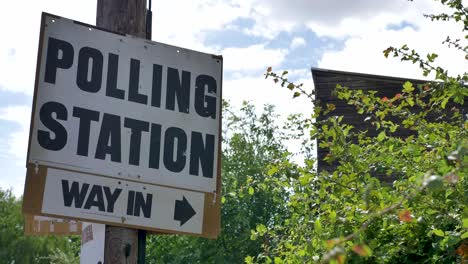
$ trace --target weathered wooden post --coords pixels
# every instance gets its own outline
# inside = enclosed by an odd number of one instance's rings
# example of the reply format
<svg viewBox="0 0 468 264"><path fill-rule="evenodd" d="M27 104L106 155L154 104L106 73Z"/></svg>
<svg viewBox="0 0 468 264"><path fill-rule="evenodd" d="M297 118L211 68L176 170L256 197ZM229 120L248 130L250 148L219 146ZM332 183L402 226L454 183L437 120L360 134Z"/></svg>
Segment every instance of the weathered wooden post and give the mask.
<svg viewBox="0 0 468 264"><path fill-rule="evenodd" d="M116 32L127 34L143 38L151 39L151 31L147 31L147 17L146 0L97 0L96 26ZM104 259L105 263L114 264L122 263L129 264L144 263L144 256L146 233L144 230L140 230L120 227L106 226L105 247ZM151 21L148 21L148 25L150 26Z"/></svg>

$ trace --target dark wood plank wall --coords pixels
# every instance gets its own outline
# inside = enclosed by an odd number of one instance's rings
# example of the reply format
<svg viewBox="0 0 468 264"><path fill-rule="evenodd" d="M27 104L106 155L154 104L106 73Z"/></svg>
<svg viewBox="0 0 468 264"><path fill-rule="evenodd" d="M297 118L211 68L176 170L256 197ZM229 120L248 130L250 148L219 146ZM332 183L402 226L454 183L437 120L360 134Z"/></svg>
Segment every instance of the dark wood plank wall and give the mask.
<svg viewBox="0 0 468 264"><path fill-rule="evenodd" d="M378 132L372 128L370 122L364 122L366 115L358 114L354 107L346 104L345 102L340 100L332 93L337 84L356 90L370 91L371 90L377 91L376 96L392 98L396 94L401 92L403 84L407 81L411 81L415 87L417 85L422 85L427 82L422 80L408 79L384 76L339 71L315 68L312 68L312 75L316 93L316 97L320 102L321 106L326 108L327 103L335 104L336 109L327 115L319 118L318 120L323 120L331 116L343 116L343 122L352 125L357 129L362 131L369 130L368 135L372 136L376 136ZM332 172L337 164L329 164L323 160L329 150L318 147L320 142L317 142L318 171L326 170ZM406 137L417 132L401 128L394 134L395 136ZM396 176L390 177L383 175L374 175L383 181L389 183L394 181ZM465 103L464 107L465 112L468 110ZM446 109L450 109L448 105ZM400 122L398 120L393 121Z"/></svg>

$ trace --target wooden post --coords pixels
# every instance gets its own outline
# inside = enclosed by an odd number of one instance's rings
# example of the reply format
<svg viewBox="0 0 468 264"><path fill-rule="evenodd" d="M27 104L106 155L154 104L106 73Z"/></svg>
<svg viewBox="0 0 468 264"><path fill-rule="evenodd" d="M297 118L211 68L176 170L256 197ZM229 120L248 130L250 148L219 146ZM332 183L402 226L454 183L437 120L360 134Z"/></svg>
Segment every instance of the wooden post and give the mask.
<svg viewBox="0 0 468 264"><path fill-rule="evenodd" d="M146 31L146 0L97 0L96 26L112 31L131 35L143 38L149 36ZM146 233L142 230L110 226L106 226L104 260L105 264L109 263L116 264L131 264L144 263L144 241ZM143 256L138 260L138 251L143 252Z"/></svg>
<svg viewBox="0 0 468 264"><path fill-rule="evenodd" d="M97 3L96 25L102 28L121 33L128 34L139 37L144 38L146 37L146 0L98 0Z"/></svg>

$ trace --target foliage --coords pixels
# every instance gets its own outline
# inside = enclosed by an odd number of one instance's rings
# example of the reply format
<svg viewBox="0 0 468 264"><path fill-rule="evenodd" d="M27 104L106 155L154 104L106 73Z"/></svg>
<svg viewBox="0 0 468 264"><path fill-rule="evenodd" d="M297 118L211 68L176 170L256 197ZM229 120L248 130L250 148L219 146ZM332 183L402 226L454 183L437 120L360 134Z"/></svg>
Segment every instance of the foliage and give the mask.
<svg viewBox="0 0 468 264"><path fill-rule="evenodd" d="M336 86L336 97L355 107L364 122L369 122L378 133L376 137L343 122L342 117L334 115L335 104L322 104L314 99L314 93L306 91L302 84L297 85L287 79L288 72L276 73L269 67L265 76L291 90L293 97L307 96L316 108L312 117L291 116L284 127L279 127L273 107L267 105L261 114L249 103L244 103L241 109L235 112L225 101L223 110L222 197L222 231L217 241L193 237L165 235L148 236L146 263L346 263L465 263L468 259L468 156L468 123L463 108L468 90L465 84L468 80L467 73L453 77L444 69L434 65L438 55L431 53L424 57L405 45L399 48L390 47L384 51L384 56L392 56L417 64L425 75L435 74L436 82L418 85L407 82L393 98L379 98L375 92L367 92ZM21 202L13 197L10 191L0 191L0 263L78 263L79 239L60 237L25 237L22 229ZM430 20L453 20L463 24L463 31L467 30L467 11L460 0L440 0L454 11L449 14L427 15ZM315 140L330 151L324 160L337 165L333 171L317 171L315 158L311 153ZM299 157L287 152L286 143L292 139L302 140L303 150L299 155L305 159L300 165L294 162ZM443 42L467 56L468 47L460 40L449 37ZM374 175L399 178L390 185L380 182ZM394 133L402 129L410 130L411 135L405 138L397 137Z"/></svg>
<svg viewBox="0 0 468 264"><path fill-rule="evenodd" d="M276 116L272 106L265 106L262 113L257 116L256 109L250 104L245 102L240 110L236 111L224 101L223 110L223 120L222 185L222 212L221 216L222 230L217 240L211 240L193 237L164 235L148 237L146 263L242 263L246 255L256 255L261 252L262 240L251 240L251 229L255 228L257 223L281 223L283 218L287 217L287 209L284 204L286 194L281 193L279 189L273 191L276 185L270 183L281 179L267 176L268 165L281 160L288 160L290 156L285 147L283 142L289 138L275 123ZM272 197L271 193L279 194Z"/></svg>
<svg viewBox="0 0 468 264"><path fill-rule="evenodd" d="M312 262L333 263L360 263L364 262L393 263L461 263L468 260L468 210L466 206L468 202L468 123L463 107L468 88L464 85L468 80L467 73L453 77L444 68L433 66L438 54L429 54L424 58L404 44L401 48L390 47L383 52L386 57L392 54L402 60L417 63L425 75L434 73L437 81L417 86L407 81L400 92L392 98L379 98L376 93L350 89L337 85L336 96L354 107L365 122L369 122L378 133L375 138L342 121L342 117L333 115L336 106L330 104L324 105L314 100L313 93L306 92L302 85L297 85L287 79L287 71L277 74L268 67L266 77L293 91L293 98L307 95L315 106L315 113L312 117L294 122L307 130L311 139L320 141L320 147L330 149L325 161L338 165L333 171L317 171L313 160L307 159L304 166L293 168L299 173L299 177L286 177L285 182L286 187L278 192L289 192L287 203L289 215L282 225L261 223L253 231L253 239L262 239L264 251L260 254L246 257L245 263L308 263ZM467 29L467 10L460 1L446 1L441 2L452 8L453 14L429 15L431 19L454 19L463 24L463 30ZM468 48L458 40L452 41L449 36L445 42L465 54ZM374 175L398 176L398 180L389 185L380 182ZM393 134L401 129L408 129L412 134L404 139ZM291 167L288 160L276 162L272 167Z"/></svg>
<svg viewBox="0 0 468 264"><path fill-rule="evenodd" d="M25 236L23 229L23 217L21 213L21 200L15 198L9 189L6 191L0 190L0 263L58 263L76 263L78 262L58 261L58 251L62 255L66 256L69 261L71 256L76 258L78 249L75 242L72 242L69 238L65 237L50 236L46 237L39 237Z"/></svg>
<svg viewBox="0 0 468 264"><path fill-rule="evenodd" d="M57 249L53 249L52 254L47 257L41 258L48 261L48 263L53 264L76 264L80 263L80 257L78 254L74 254L74 252L66 251L61 250L60 248L55 248Z"/></svg>

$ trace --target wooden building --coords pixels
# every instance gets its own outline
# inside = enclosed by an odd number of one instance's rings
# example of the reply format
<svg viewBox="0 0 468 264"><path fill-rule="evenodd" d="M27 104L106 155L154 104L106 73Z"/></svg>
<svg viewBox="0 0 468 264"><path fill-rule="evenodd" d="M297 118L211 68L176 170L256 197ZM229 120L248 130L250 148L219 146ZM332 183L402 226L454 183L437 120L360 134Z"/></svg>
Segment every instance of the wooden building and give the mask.
<svg viewBox="0 0 468 264"><path fill-rule="evenodd" d="M368 135L373 136L377 136L378 131L373 128L369 122L365 122L366 115L358 114L354 106L350 105L336 97L333 92L337 84L339 84L353 90L359 90L368 91L372 90L377 91L376 96L383 97L393 98L397 93L401 93L403 84L407 81L412 82L414 86L421 85L428 81L403 78L348 72L316 68L312 68L312 76L315 87L316 97L319 101L321 106L325 108L327 103L336 105L336 109L325 116L321 116L318 120L324 120L331 116L343 116L343 122L352 125L357 129L363 131L368 129ZM318 168L319 171L325 170L332 171L337 164L329 164L323 160L328 151L322 148L317 148ZM406 137L417 132L406 129L400 127L393 136ZM384 177L384 175L374 175L386 182L391 182L396 178L392 177ZM466 114L467 112L466 103L463 108ZM400 122L398 119L392 121ZM450 109L448 105L445 109ZM321 143L318 141L317 146Z"/></svg>

